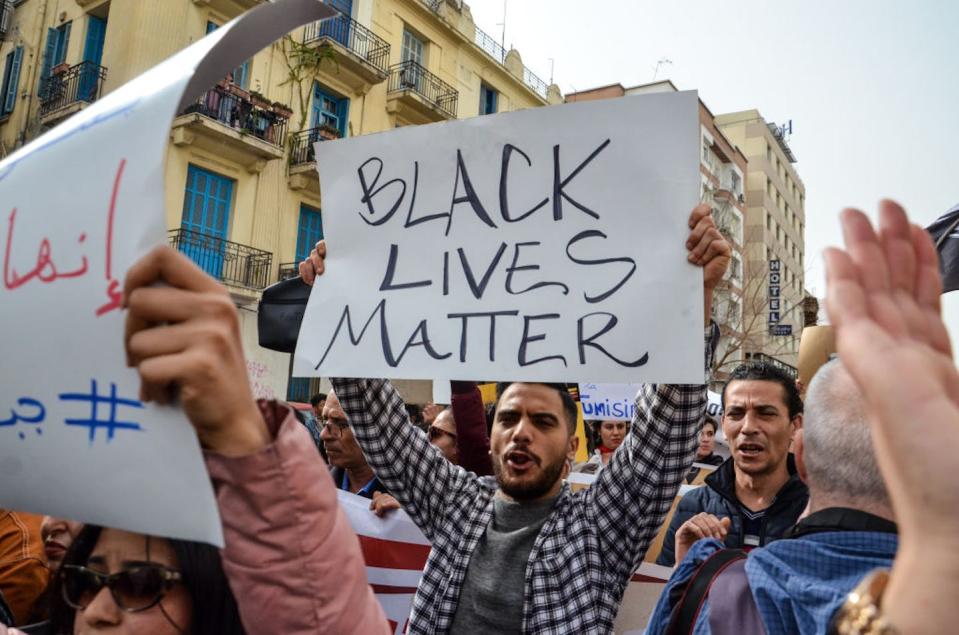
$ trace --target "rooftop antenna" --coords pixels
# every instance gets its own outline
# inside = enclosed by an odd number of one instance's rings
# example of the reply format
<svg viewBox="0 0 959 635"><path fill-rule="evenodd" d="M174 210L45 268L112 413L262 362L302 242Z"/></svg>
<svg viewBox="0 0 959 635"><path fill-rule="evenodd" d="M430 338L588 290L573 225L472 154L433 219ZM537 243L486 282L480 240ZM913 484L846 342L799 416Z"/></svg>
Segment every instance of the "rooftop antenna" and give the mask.
<svg viewBox="0 0 959 635"><path fill-rule="evenodd" d="M673 65L672 61L666 58L662 58L658 60L655 66L653 78L653 81L655 81L661 66L666 65Z"/></svg>
<svg viewBox="0 0 959 635"><path fill-rule="evenodd" d="M497 25L502 27L501 34L501 46L505 51L505 30L506 22L507 4L508 0L504 0L503 19L502 23L497 23Z"/></svg>
<svg viewBox="0 0 959 635"><path fill-rule="evenodd" d="M550 85L553 85L554 81L554 67L555 59L553 58L549 58L551 64L550 81Z"/></svg>

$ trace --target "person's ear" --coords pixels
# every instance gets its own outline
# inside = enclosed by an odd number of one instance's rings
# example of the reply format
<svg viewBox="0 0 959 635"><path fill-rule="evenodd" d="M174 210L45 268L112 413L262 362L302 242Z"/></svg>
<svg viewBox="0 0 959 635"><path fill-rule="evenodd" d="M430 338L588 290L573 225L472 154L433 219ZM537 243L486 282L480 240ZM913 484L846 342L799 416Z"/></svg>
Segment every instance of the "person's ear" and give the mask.
<svg viewBox="0 0 959 635"><path fill-rule="evenodd" d="M799 413L792 418L791 424L793 427L793 432L794 434L802 429L803 425L803 413Z"/></svg>
<svg viewBox="0 0 959 635"><path fill-rule="evenodd" d="M575 433L570 437L568 445L567 458L570 460L574 460L578 449L580 439Z"/></svg>
<svg viewBox="0 0 959 635"><path fill-rule="evenodd" d="M798 474L804 483L808 485L807 478L807 470L804 463L804 439L803 430L799 429L795 434L793 441L793 446L794 458Z"/></svg>

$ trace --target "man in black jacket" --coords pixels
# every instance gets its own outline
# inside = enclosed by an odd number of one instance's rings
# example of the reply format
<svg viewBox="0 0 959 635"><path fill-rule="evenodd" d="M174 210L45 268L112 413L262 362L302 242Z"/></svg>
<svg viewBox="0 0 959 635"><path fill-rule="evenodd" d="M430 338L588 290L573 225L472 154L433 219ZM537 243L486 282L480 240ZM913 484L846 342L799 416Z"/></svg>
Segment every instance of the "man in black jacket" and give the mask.
<svg viewBox="0 0 959 635"><path fill-rule="evenodd" d="M731 450L731 457L706 479L705 486L688 492L680 502L667 532L657 564L671 566L683 558L689 547L700 538L713 537L723 540L727 547L753 548L782 537L795 523L808 503L808 490L799 477L789 450L794 434L802 426L803 406L793 379L779 368L765 363L747 363L734 370L723 391L723 429Z"/></svg>

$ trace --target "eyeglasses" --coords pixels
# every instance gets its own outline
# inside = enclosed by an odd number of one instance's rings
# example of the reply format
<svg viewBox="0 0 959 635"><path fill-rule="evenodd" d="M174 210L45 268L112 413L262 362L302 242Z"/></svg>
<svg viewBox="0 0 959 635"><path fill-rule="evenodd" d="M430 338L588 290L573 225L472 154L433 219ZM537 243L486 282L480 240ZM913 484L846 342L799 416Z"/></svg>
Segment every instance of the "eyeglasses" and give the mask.
<svg viewBox="0 0 959 635"><path fill-rule="evenodd" d="M342 431L346 430L349 426L347 421L334 419L318 419L318 423L321 431L325 428L329 427L330 434L334 437L341 437Z"/></svg>
<svg viewBox="0 0 959 635"><path fill-rule="evenodd" d="M428 430L428 437L431 442L445 435L450 437L455 440L457 435L446 431L432 425Z"/></svg>
<svg viewBox="0 0 959 635"><path fill-rule="evenodd" d="M85 609L103 587L107 587L118 607L127 612L144 611L154 606L177 584L182 582L182 575L179 571L162 566L151 564L131 567L120 572L112 574L105 574L79 565L63 565L61 569L63 577L62 594L66 604L75 609Z"/></svg>

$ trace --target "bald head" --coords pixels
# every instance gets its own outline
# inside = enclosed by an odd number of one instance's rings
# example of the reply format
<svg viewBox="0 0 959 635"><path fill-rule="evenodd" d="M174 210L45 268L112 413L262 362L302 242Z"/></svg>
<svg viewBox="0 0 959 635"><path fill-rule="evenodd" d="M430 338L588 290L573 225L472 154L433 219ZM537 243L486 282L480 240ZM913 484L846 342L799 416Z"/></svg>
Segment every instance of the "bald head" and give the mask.
<svg viewBox="0 0 959 635"><path fill-rule="evenodd" d="M866 417L861 394L840 361L834 360L823 366L816 374L811 382L806 395L802 458L812 499L828 499L830 504L852 507L891 517L892 511L885 485L877 465L871 437L871 429Z"/></svg>

